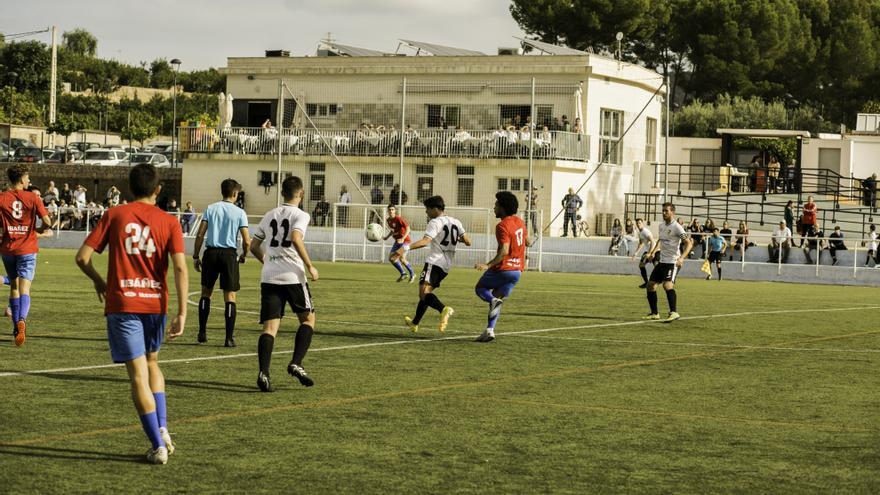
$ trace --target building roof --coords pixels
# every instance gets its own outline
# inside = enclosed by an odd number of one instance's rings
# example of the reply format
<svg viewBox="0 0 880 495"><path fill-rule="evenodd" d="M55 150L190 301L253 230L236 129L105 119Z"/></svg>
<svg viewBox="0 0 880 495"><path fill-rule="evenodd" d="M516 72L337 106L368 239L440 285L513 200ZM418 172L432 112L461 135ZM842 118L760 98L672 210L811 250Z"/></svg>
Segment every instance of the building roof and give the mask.
<svg viewBox="0 0 880 495"><path fill-rule="evenodd" d="M391 55L390 53L364 48L341 44L333 42L325 42L323 43L328 46L330 50L335 51L338 55L355 57L372 56L382 56Z"/></svg>
<svg viewBox="0 0 880 495"><path fill-rule="evenodd" d="M432 55L439 56L484 56L487 54L477 51L440 45L417 41L400 39L400 41L418 50L416 51L424 51Z"/></svg>
<svg viewBox="0 0 880 495"><path fill-rule="evenodd" d="M794 130L764 129L744 129L718 128L716 132L720 135L727 134L734 136L764 138L778 138L797 137L810 138L811 136L810 131Z"/></svg>
<svg viewBox="0 0 880 495"><path fill-rule="evenodd" d="M514 37L525 44L542 52L552 55L589 55L589 53L584 51L578 50L571 48L552 44L536 40Z"/></svg>

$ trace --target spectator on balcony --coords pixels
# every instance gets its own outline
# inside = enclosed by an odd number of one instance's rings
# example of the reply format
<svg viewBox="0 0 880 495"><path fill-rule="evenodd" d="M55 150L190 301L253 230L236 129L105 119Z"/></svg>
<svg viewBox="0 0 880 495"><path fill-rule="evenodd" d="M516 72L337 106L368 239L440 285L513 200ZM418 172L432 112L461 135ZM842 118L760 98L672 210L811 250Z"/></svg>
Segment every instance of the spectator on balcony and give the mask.
<svg viewBox="0 0 880 495"><path fill-rule="evenodd" d="M723 256L727 254L727 250L730 249L731 251L731 257L732 259L733 241L733 232L730 227L729 222L725 221L720 231L721 236L725 239L725 248L722 254Z"/></svg>
<svg viewBox="0 0 880 495"><path fill-rule="evenodd" d="M619 218L614 218L612 226L610 231L611 241L608 250L607 254L617 256L619 251L620 245L623 239L623 232L621 224Z"/></svg>
<svg viewBox="0 0 880 495"><path fill-rule="evenodd" d="M875 225L871 223L867 237L868 240L867 245L867 253L864 266L867 267L873 259L876 267L880 259L880 255L877 251L878 247L878 234ZM864 241L862 245L865 245Z"/></svg>
<svg viewBox="0 0 880 495"><path fill-rule="evenodd" d="M688 254L688 258L691 258L695 256L696 246L702 246L703 238L702 233L702 229L698 219L693 218L691 223L687 226L686 231L690 233L691 240L694 247Z"/></svg>
<svg viewBox="0 0 880 495"><path fill-rule="evenodd" d="M321 225L322 227L326 225L326 219L329 213L330 209L330 204L326 200L325 196L321 196L320 200L316 204L312 214L313 221L315 226Z"/></svg>
<svg viewBox="0 0 880 495"><path fill-rule="evenodd" d="M180 218L181 228L185 236L191 231L195 218L195 210L191 201L186 201L185 208Z"/></svg>
<svg viewBox="0 0 880 495"><path fill-rule="evenodd" d="M550 128L553 131L557 131L562 130L562 125L558 117L553 117L552 122Z"/></svg>
<svg viewBox="0 0 880 495"><path fill-rule="evenodd" d="M812 194L807 198L807 202L804 204L801 219L802 229L802 233L800 241L800 247L802 247L804 242L804 233L808 232L816 226L816 223L818 211L818 206L814 203Z"/></svg>
<svg viewBox="0 0 880 495"><path fill-rule="evenodd" d="M439 117L438 126L439 128L444 130L447 129L447 124L445 119L442 115Z"/></svg>
<svg viewBox="0 0 880 495"><path fill-rule="evenodd" d="M583 132L583 128L580 117L576 117L574 123L573 131L578 134L582 134Z"/></svg>
<svg viewBox="0 0 880 495"><path fill-rule="evenodd" d="M568 194L562 199L562 204L564 211L563 237L567 237L568 233L568 227L570 223L574 237L578 237L578 229L576 223L576 218L578 214L578 211L583 204L583 200L579 196L575 194L574 189L570 187L568 190Z"/></svg>
<svg viewBox="0 0 880 495"><path fill-rule="evenodd" d="M817 259L821 259L821 252L824 247L824 232L820 230L815 226L812 226L806 233L806 242L803 248L804 253L807 264L813 264L814 262L811 256L811 251L816 249L817 255Z"/></svg>
<svg viewBox="0 0 880 495"><path fill-rule="evenodd" d="M552 142L552 135L548 127L549 126L544 125L542 129L539 136L540 141L543 146L550 146Z"/></svg>
<svg viewBox="0 0 880 495"><path fill-rule="evenodd" d="M792 233L786 226L784 221L780 221L777 227L774 228L768 248L768 262L773 263L780 261L786 264L791 246L793 244Z"/></svg>
<svg viewBox="0 0 880 495"><path fill-rule="evenodd" d="M758 186L758 171L762 166L761 155L755 155L752 159L748 166L749 171L749 190L752 192L757 192Z"/></svg>
<svg viewBox="0 0 880 495"><path fill-rule="evenodd" d="M571 132L571 124L568 119L567 115L563 115L562 118L562 124L561 124L563 132Z"/></svg>
<svg viewBox="0 0 880 495"><path fill-rule="evenodd" d="M744 261L745 252L749 246L749 229L747 223L744 221L740 221L736 233L734 237L734 241L729 259L731 262L733 259L733 254L738 248L742 258Z"/></svg>
<svg viewBox="0 0 880 495"><path fill-rule="evenodd" d="M337 210L338 214L338 221L340 226L345 227L347 226L348 212L348 206L338 206ZM350 204L352 200L350 193L347 191L347 187L343 185L340 190L338 202L345 205Z"/></svg>
<svg viewBox="0 0 880 495"><path fill-rule="evenodd" d="M771 155L769 162L767 166L767 170L769 181L769 188L770 192L774 193L778 193L778 183L781 165L775 155Z"/></svg>
<svg viewBox="0 0 880 495"><path fill-rule="evenodd" d="M272 129L274 128L270 119L266 119L262 125L261 126L262 129Z"/></svg>
<svg viewBox="0 0 880 495"><path fill-rule="evenodd" d="M837 264L838 260L836 255L837 251L848 250L844 242L844 236L839 226L835 226L833 232L829 236L828 245L827 249L828 249L832 258L832 266Z"/></svg>
<svg viewBox="0 0 880 495"><path fill-rule="evenodd" d="M876 181L877 177L876 172L869 177L862 181L863 197L863 201L864 205L869 207L874 208L875 203L876 199Z"/></svg>

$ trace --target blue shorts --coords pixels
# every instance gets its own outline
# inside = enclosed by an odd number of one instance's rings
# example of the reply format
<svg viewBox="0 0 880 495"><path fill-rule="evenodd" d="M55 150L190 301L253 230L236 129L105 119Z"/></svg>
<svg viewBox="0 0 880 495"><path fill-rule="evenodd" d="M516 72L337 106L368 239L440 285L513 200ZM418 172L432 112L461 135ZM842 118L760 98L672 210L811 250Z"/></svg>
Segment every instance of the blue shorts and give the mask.
<svg viewBox="0 0 880 495"><path fill-rule="evenodd" d="M389 252L389 254L391 254L403 247L405 251L409 251L409 247L410 243L401 243L395 242L392 246Z"/></svg>
<svg viewBox="0 0 880 495"><path fill-rule="evenodd" d="M3 255L2 258L7 274L10 279L21 278L31 281L34 279L35 273L37 253L32 254L16 255Z"/></svg>
<svg viewBox="0 0 880 495"><path fill-rule="evenodd" d="M107 330L111 356L114 362L119 363L129 361L149 353L158 352L164 337L164 329L166 322L166 315L160 314L111 313L106 315L107 323Z"/></svg>
<svg viewBox="0 0 880 495"><path fill-rule="evenodd" d="M496 296L504 297L508 297L519 280L522 272L515 270L504 270L502 271L486 271L478 281L477 286L492 289Z"/></svg>

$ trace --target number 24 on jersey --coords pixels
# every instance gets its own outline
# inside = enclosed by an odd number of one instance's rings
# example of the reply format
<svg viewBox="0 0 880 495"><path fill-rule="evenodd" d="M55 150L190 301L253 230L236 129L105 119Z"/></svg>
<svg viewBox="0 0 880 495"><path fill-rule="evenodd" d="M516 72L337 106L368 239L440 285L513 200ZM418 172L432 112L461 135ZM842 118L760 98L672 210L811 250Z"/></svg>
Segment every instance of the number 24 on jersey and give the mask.
<svg viewBox="0 0 880 495"><path fill-rule="evenodd" d="M125 250L128 255L139 255L143 252L150 259L156 250L154 241L150 236L150 226L142 226L136 223L128 223L125 228L125 233L127 237L125 239Z"/></svg>

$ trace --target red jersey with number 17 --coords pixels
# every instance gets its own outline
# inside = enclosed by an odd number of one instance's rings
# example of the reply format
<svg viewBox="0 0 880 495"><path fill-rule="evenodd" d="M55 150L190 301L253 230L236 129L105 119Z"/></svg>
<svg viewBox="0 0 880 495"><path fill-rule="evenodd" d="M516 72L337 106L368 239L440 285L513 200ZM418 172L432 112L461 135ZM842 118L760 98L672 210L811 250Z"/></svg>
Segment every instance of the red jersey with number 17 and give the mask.
<svg viewBox="0 0 880 495"><path fill-rule="evenodd" d="M37 219L48 215L41 199L35 193L25 190L13 189L0 193L0 215L2 215L3 233L2 242L0 242L0 254L7 255L16 255L33 254L38 252L38 243L35 229Z"/></svg>
<svg viewBox="0 0 880 495"><path fill-rule="evenodd" d="M404 218L398 215L398 216L387 218L387 226L392 229L392 236L395 240L397 242L406 244L412 242L408 233L403 239L403 233L408 229L408 224Z"/></svg>
<svg viewBox="0 0 880 495"><path fill-rule="evenodd" d="M493 271L512 271L514 270L523 271L525 255L525 245L526 229L524 221L519 217L515 215L509 215L501 220L496 226L496 238L499 245L509 243L509 251L500 264L492 268Z"/></svg>
<svg viewBox="0 0 880 495"><path fill-rule="evenodd" d="M108 244L110 248L107 279L107 291L105 303L105 314L116 313L165 314L167 310L168 295L166 276L170 255L185 252L181 226L175 217L152 205L137 201L108 209L84 243L100 254Z"/></svg>

